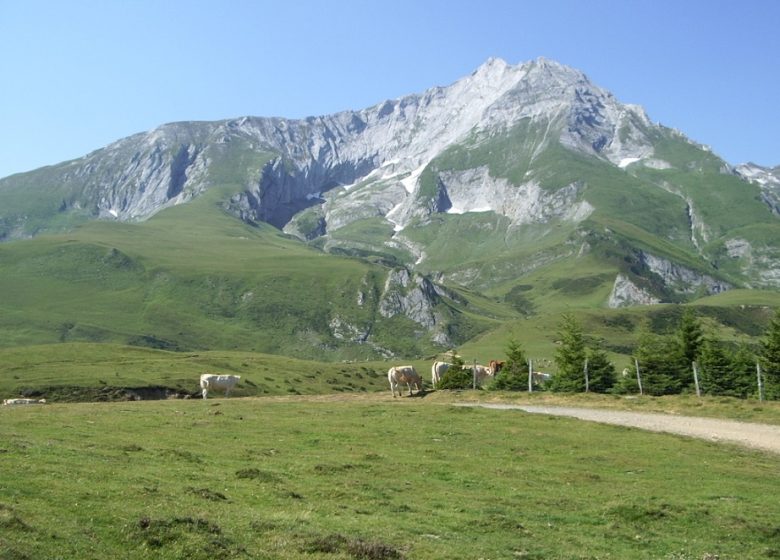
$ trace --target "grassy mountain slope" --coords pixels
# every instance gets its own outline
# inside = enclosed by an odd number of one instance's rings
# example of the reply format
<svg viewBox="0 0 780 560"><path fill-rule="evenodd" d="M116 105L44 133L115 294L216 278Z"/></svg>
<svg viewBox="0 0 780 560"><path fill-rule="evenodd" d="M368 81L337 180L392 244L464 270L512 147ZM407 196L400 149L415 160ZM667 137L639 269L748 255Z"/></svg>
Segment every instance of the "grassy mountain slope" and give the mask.
<svg viewBox="0 0 780 560"><path fill-rule="evenodd" d="M377 311L378 297L382 291L387 271L381 266L320 253L284 236L269 225L250 226L223 212L217 190L191 203L167 209L146 222L135 224L93 222L66 234L0 245L0 290L4 294L0 324L2 346L73 341L125 343L175 350L200 349L238 349L330 359L367 358L376 356L377 348L335 337L331 324L335 319L371 333L370 340L390 351L405 354L423 353L432 349L416 324L404 317L381 317ZM445 309L441 312L452 319L452 331L467 336L480 330L479 322L455 310Z"/></svg>

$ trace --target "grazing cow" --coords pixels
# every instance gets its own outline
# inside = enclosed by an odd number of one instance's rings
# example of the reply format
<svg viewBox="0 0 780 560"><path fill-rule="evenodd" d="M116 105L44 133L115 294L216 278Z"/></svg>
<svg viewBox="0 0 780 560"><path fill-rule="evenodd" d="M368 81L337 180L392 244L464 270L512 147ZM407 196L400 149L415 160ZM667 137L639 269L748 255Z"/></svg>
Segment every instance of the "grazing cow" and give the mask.
<svg viewBox="0 0 780 560"><path fill-rule="evenodd" d="M393 397L395 397L396 388L400 397L401 395L401 390L399 385L406 382L410 397L412 394L412 385L417 385L418 394L423 391L422 379L421 378L413 366L409 365L410 366L399 366L391 367L388 372L388 379Z"/></svg>
<svg viewBox="0 0 780 560"><path fill-rule="evenodd" d="M45 404L47 399L40 399L18 398L13 399L3 399L3 405L20 405L41 404Z"/></svg>
<svg viewBox="0 0 780 560"><path fill-rule="evenodd" d="M543 385L552 379L552 375L548 373L533 371L532 374L534 383L541 385Z"/></svg>
<svg viewBox="0 0 780 560"><path fill-rule="evenodd" d="M501 370L504 366L506 362L505 361L495 360L490 360L489 363L488 367L493 371L493 375L494 375L501 371Z"/></svg>
<svg viewBox="0 0 780 560"><path fill-rule="evenodd" d="M472 375L476 377L476 385L480 387L486 379L491 378L495 375L494 371L490 368L483 365L476 364L476 366L464 365L462 369L472 371Z"/></svg>
<svg viewBox="0 0 780 560"><path fill-rule="evenodd" d="M439 361L435 361L432 366L431 374L432 384L433 387L436 388L440 382L442 377L447 370L451 367L450 363Z"/></svg>
<svg viewBox="0 0 780 560"><path fill-rule="evenodd" d="M200 384L202 391L203 399L206 399L209 390L216 390L225 389L225 396L228 397L230 392L238 383L241 377L241 376L236 375L201 374L200 379Z"/></svg>

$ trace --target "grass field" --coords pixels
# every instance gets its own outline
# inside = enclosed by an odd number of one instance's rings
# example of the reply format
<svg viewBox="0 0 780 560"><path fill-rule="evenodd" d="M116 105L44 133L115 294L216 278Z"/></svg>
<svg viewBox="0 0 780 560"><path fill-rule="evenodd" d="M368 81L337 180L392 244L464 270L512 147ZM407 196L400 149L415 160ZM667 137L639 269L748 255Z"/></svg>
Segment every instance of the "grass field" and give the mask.
<svg viewBox="0 0 780 560"><path fill-rule="evenodd" d="M0 456L0 559L72 558L320 558L324 559L451 558L578 558L719 559L770 558L780 556L780 458L735 447L634 430L516 412L452 407L434 393L425 398L390 399L389 395L265 398L50 405L0 408L3 433Z"/></svg>
<svg viewBox="0 0 780 560"><path fill-rule="evenodd" d="M163 387L182 394L195 394L199 392L199 375L207 372L242 376L241 383L233 394L239 396L336 393L374 391L386 384L387 364L378 362L339 363L313 362L280 356L243 352L218 351L202 352L175 352L128 346L91 343L68 343L0 349L0 397L6 398L29 394L44 396L50 400L73 401L111 400L116 397L116 388L146 388Z"/></svg>

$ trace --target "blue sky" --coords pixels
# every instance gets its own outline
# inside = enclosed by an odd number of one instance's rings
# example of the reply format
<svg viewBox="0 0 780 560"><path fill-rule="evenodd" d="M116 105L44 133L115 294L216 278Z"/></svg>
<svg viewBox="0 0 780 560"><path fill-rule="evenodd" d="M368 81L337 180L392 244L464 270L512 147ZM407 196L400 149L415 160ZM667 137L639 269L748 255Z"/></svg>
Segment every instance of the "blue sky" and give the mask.
<svg viewBox="0 0 780 560"><path fill-rule="evenodd" d="M652 120L678 129L734 164L750 160L763 165L780 165L780 0L533 1L513 0L286 1L72 0L66 1L0 0L0 177L81 156L125 136L178 120L213 120L248 115L296 118L370 106L384 100L455 82L493 55L513 64L544 56L582 70L598 85L612 91L620 101L643 105Z"/></svg>

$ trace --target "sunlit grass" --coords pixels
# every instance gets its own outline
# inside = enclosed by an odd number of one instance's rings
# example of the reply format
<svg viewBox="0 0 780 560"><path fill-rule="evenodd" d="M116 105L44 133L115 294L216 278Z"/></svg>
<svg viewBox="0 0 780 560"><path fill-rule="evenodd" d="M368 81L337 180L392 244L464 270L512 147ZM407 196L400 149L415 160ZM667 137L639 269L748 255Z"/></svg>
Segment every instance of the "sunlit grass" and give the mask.
<svg viewBox="0 0 780 560"><path fill-rule="evenodd" d="M450 558L765 558L780 553L776 532L780 517L776 496L780 481L780 457L673 436L515 412L456 408L420 398L394 400L389 395L364 401L236 399L4 407L0 412L3 436L0 452L0 545L6 558Z"/></svg>

